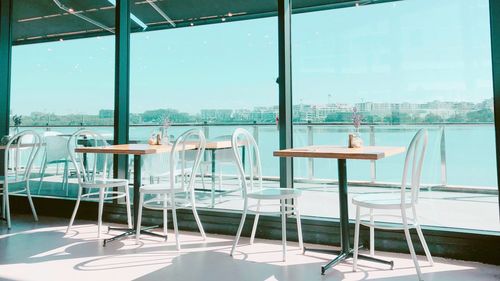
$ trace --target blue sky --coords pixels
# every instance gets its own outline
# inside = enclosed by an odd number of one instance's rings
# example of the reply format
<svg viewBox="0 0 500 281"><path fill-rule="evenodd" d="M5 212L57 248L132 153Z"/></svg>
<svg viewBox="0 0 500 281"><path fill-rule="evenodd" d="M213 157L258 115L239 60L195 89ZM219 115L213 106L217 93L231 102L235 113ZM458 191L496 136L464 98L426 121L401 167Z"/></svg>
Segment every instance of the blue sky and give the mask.
<svg viewBox="0 0 500 281"><path fill-rule="evenodd" d="M469 101L477 102L492 96L491 65L488 6L487 0L408 0L399 2L293 15L293 95L295 103L322 104L329 102L353 103L363 101L386 102L422 102L434 100ZM251 108L255 106L271 106L277 104L277 18L262 19L133 34L131 44L131 112L160 108L174 108L192 113L204 108ZM96 113L100 108L113 108L114 60L114 37L105 37L13 47L12 113L28 114L34 111L59 113Z"/></svg>

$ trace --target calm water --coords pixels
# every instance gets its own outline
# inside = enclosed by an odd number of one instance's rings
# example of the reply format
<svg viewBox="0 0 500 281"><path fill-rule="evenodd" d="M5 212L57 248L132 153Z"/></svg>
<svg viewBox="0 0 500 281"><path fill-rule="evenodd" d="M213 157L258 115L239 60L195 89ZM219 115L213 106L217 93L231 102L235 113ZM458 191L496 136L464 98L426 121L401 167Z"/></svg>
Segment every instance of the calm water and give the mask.
<svg viewBox="0 0 500 281"><path fill-rule="evenodd" d="M497 186L494 129L494 125L447 125L445 131L448 184L455 185L488 186ZM278 131L275 125L258 126L258 142L260 146L264 176L279 176L279 159L272 156L272 152L278 149L279 144ZM427 155L424 164L423 183L440 184L441 173L440 162L440 143L441 131L438 126L427 126L429 133L429 141ZM412 137L421 126L375 126L375 145L407 146ZM350 128L345 126L315 126L313 130L313 144L330 144L345 145ZM401 178L404 155L399 155L376 161L376 173L377 181L388 182L399 182ZM353 160L348 162L348 179L353 180L370 180L370 161ZM335 160L314 159L314 177L332 179L337 179L337 166ZM130 134L130 139L143 141L147 140L155 128L151 127L131 127ZM294 126L294 147L308 145L307 126ZM296 177L308 177L308 159L294 159L294 171ZM215 126L209 128L209 138L225 135L230 135L236 127L232 126ZM169 128L169 134L176 136L192 127L183 126ZM102 127L91 128L102 133L111 139L113 133L112 128ZM360 131L365 144L369 144L370 133L368 126ZM76 128L64 127L53 129L65 133L75 132ZM251 131L255 131L253 126L243 127ZM41 128L35 128L40 132L46 130Z"/></svg>

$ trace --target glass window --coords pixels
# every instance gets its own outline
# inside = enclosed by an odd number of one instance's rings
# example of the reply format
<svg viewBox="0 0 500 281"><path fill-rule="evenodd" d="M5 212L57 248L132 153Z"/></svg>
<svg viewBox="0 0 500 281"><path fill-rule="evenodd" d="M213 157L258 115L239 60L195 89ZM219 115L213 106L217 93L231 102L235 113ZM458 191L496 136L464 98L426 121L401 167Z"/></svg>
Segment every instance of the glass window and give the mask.
<svg viewBox="0 0 500 281"><path fill-rule="evenodd" d="M85 128L99 132L111 143L113 139L114 75L114 36L92 38L23 45L13 47L12 56L11 127L11 134L21 130L33 129L44 136L45 144L35 164L34 177L31 184L32 194L67 197L76 197L78 190L73 167L69 160L66 145L70 135L81 128Z"/></svg>
<svg viewBox="0 0 500 281"><path fill-rule="evenodd" d="M498 205L492 95L490 35L488 1L429 1L409 0L293 15L292 28L293 51L294 147L315 144L347 145L348 134L355 132L352 120L353 108L363 117L359 132L365 145L396 146L407 146L418 129L425 128L429 131L429 142L423 171L419 210L422 224L473 229L498 230ZM338 217L337 168L335 160L321 160L295 159L294 172L298 187L305 190L304 212L307 216ZM350 196L369 193L395 192L401 184L404 154L373 162L352 160L347 163ZM354 218L355 213L352 209L349 217Z"/></svg>
<svg viewBox="0 0 500 281"><path fill-rule="evenodd" d="M167 130L167 135L173 140L188 129L195 128L203 130L209 141L227 140L236 128L241 127L247 129L253 134L260 146L264 177L272 184L278 184L279 160L271 155L279 146L278 132L275 121L278 110L277 59L277 18L262 19L232 22L228 21L217 24L179 28L133 34L131 42L131 121L130 140L144 142L155 132L159 132L163 123L168 120L170 126ZM241 193L236 169L230 150L207 151L196 184L198 206L226 209L242 209ZM150 164L146 156L142 175L148 175ZM212 170L212 159L215 159L215 171ZM211 194L213 188L215 196Z"/></svg>

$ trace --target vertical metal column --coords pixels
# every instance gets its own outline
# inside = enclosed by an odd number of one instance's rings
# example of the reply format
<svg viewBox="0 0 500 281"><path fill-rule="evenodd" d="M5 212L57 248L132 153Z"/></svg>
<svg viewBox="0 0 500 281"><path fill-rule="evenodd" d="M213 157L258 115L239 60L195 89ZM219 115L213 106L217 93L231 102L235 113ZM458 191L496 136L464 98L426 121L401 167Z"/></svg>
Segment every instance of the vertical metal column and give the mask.
<svg viewBox="0 0 500 281"><path fill-rule="evenodd" d="M308 121L307 130L307 134L308 140L307 144L308 146L312 146L314 143L313 130L313 126L311 123L311 121ZM308 158L308 177L311 181L314 177L314 159L312 158Z"/></svg>
<svg viewBox="0 0 500 281"><path fill-rule="evenodd" d="M12 8L13 4L12 0L1 0L0 3L0 138L9 134L10 105L11 61L12 57L11 53L12 49ZM4 158L5 150L0 150L0 176L3 176L5 167ZM0 204L0 210L4 210L1 202ZM1 213L4 217L5 214Z"/></svg>
<svg viewBox="0 0 500 281"><path fill-rule="evenodd" d="M9 134L10 105L11 75L11 67L12 33L12 0L2 0L0 3L0 137Z"/></svg>
<svg viewBox="0 0 500 281"><path fill-rule="evenodd" d="M489 0L490 16L491 40L492 61L493 81L493 86L494 110L496 145L497 173L497 177L499 192L500 190L500 118L500 1L496 0ZM499 193L499 213L500 211L500 191Z"/></svg>
<svg viewBox="0 0 500 281"><path fill-rule="evenodd" d="M130 96L129 92L130 68L130 0L119 0L116 2L115 25L116 29L115 36L115 96L114 119L114 144L125 144L129 142L129 106ZM128 155L114 155L114 176L117 178L128 178Z"/></svg>
<svg viewBox="0 0 500 281"><path fill-rule="evenodd" d="M292 0L278 0L278 46L279 68L279 137L280 140L279 149L285 149L293 147L292 136L292 84L291 61L291 18ZM280 157L280 187L293 188L293 165L292 158Z"/></svg>

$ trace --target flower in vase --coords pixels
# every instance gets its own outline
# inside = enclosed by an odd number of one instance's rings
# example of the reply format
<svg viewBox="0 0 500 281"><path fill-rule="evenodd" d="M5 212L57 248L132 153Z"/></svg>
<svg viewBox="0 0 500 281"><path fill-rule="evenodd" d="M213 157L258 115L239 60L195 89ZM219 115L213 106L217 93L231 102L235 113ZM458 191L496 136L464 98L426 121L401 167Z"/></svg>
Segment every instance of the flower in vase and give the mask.
<svg viewBox="0 0 500 281"><path fill-rule="evenodd" d="M362 120L362 115L358 112L356 107L353 107L352 112L352 117L353 125L356 131L359 131L359 127L361 126Z"/></svg>

